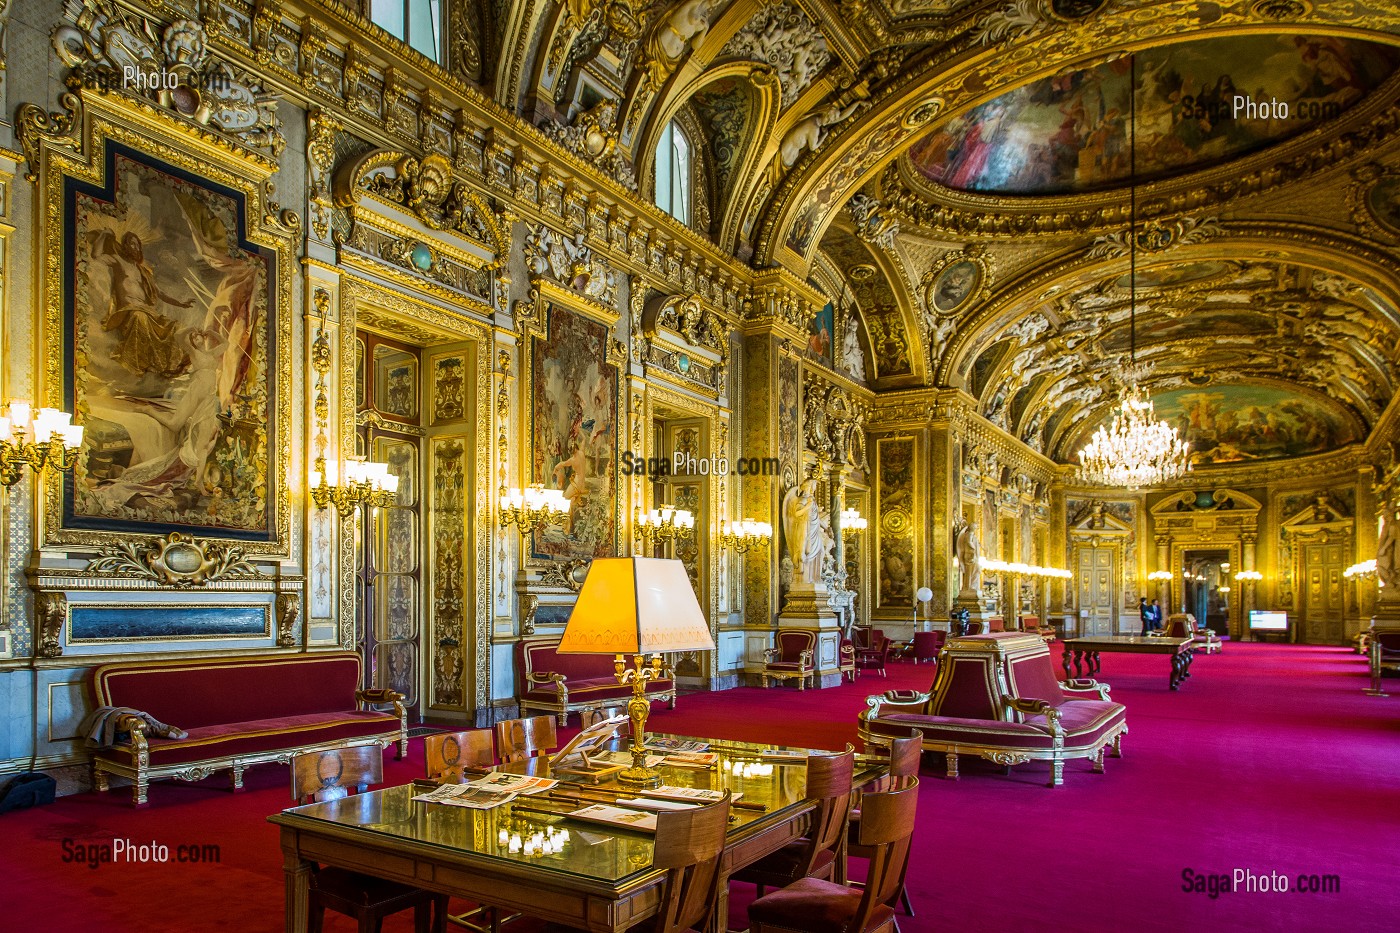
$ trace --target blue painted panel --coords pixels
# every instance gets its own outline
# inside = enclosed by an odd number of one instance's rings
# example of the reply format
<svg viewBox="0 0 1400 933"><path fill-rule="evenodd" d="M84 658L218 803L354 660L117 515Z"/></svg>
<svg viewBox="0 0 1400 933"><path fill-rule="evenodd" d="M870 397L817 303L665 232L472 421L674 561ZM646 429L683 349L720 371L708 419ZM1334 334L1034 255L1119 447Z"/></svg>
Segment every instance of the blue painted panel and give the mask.
<svg viewBox="0 0 1400 933"><path fill-rule="evenodd" d="M165 607L161 606L97 607L71 606L69 642L74 644L95 641L264 636L268 634L269 618L266 606Z"/></svg>

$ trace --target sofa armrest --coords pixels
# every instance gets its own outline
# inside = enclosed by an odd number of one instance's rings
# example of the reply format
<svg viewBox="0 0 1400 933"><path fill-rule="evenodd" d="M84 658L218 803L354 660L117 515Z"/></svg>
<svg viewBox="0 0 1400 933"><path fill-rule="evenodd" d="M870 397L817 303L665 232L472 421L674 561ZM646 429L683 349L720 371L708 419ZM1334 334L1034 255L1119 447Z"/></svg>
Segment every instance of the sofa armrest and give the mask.
<svg viewBox="0 0 1400 933"><path fill-rule="evenodd" d="M527 681L531 684L544 684L553 683L562 684L566 683L567 679L566 675L554 672L531 672L526 674Z"/></svg>
<svg viewBox="0 0 1400 933"><path fill-rule="evenodd" d="M1050 733L1056 734L1061 732L1060 722L1061 714L1059 710L1044 700L1010 697L1004 697L1003 702L1012 709L1025 715L1045 715Z"/></svg>
<svg viewBox="0 0 1400 933"><path fill-rule="evenodd" d="M355 695L357 702L361 708L377 705L392 704L394 714L406 722L406 708L403 703L405 695L394 690L386 688L358 689Z"/></svg>
<svg viewBox="0 0 1400 933"><path fill-rule="evenodd" d="M887 712L922 712L929 700L930 694L925 692L894 690L878 695L868 696L866 701L868 709L862 715L866 720L875 719Z"/></svg>
<svg viewBox="0 0 1400 933"><path fill-rule="evenodd" d="M1091 679L1072 679L1061 682L1061 689L1068 699L1091 699L1110 700L1110 685Z"/></svg>
<svg viewBox="0 0 1400 933"><path fill-rule="evenodd" d="M143 717L131 714L124 714L117 719L116 732L128 732L133 763L140 767L145 767L149 762L149 748L146 734L148 728L147 723Z"/></svg>

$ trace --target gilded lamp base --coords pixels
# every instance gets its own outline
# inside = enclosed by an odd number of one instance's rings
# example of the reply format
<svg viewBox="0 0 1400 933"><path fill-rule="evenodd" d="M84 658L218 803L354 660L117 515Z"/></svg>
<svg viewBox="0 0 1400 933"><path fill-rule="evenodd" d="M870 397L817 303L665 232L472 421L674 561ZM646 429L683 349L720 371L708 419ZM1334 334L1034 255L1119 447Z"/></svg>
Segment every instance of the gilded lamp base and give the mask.
<svg viewBox="0 0 1400 933"><path fill-rule="evenodd" d="M656 769L646 767L645 726L650 710L650 702L645 693L646 683L661 674L661 655L654 656L649 667L641 654L634 656L634 670L626 670L623 656L619 655L615 658L616 676L621 684L631 683L633 694L628 703L627 710L631 724L632 742L630 750L634 764L617 775L618 782L634 787L655 787L661 784L661 775Z"/></svg>

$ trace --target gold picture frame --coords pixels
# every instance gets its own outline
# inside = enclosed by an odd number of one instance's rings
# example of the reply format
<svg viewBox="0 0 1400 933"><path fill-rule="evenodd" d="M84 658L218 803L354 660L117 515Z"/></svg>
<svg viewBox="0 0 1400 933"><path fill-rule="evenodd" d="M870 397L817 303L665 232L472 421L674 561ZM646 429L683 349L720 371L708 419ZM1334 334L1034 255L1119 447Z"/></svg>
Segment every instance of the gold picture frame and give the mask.
<svg viewBox="0 0 1400 933"><path fill-rule="evenodd" d="M180 532L239 542L249 556L290 557L290 493L292 287L298 218L267 201L268 182L278 165L266 156L114 93L84 90L67 104L76 105L70 135L32 135L26 148L39 179L39 242L44 245L37 402L73 412L88 427L84 451L72 476L51 473L43 479L44 511L40 546L108 547L136 536ZM128 400L116 403L114 390L88 388L97 352L86 335L102 341L104 374L125 373ZM145 243L163 239L162 254L147 260ZM190 254L181 265L168 263L184 246ZM236 499L221 491L248 486ZM104 442L123 451L98 450Z"/></svg>

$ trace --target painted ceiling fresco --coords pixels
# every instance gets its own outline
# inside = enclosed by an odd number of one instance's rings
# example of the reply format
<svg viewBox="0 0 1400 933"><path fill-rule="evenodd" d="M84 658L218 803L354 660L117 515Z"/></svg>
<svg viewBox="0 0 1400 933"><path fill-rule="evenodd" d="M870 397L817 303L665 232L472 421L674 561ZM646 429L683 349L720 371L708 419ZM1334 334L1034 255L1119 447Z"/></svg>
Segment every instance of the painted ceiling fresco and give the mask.
<svg viewBox="0 0 1400 933"><path fill-rule="evenodd" d="M1235 36L1157 47L1138 54L1137 155L1139 178L1150 179L1217 164L1294 136L1335 116L1384 82L1400 65L1400 48L1330 37L1292 36ZM1003 95L942 126L914 146L907 157L921 176L952 189L992 194L1043 195L1082 192L1115 186L1129 177L1129 57L1038 81ZM1274 100L1288 104L1289 118L1235 116L1234 98L1239 94L1257 102Z"/></svg>
<svg viewBox="0 0 1400 933"><path fill-rule="evenodd" d="M1175 426L1191 444L1193 465L1207 465L1295 457L1332 450L1362 440L1352 420L1334 403L1276 387L1256 385L1225 385L1206 388L1173 390L1154 395L1153 399L1157 416Z"/></svg>

